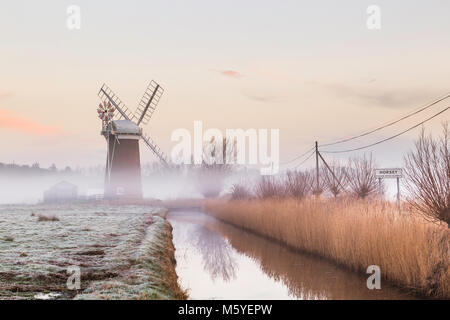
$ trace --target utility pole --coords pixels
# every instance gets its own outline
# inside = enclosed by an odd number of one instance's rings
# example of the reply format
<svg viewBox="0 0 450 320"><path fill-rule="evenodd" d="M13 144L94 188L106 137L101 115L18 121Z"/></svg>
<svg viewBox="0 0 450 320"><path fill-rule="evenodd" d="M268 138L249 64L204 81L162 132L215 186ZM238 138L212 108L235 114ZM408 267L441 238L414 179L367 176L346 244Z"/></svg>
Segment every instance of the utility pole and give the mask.
<svg viewBox="0 0 450 320"><path fill-rule="evenodd" d="M380 203L384 202L383 201L382 183L382 178L380 178L382 177L378 178L379 189Z"/></svg>
<svg viewBox="0 0 450 320"><path fill-rule="evenodd" d="M319 142L315 141L315 145L316 161L316 191L318 194L319 190L319 156L318 147L318 143Z"/></svg>
<svg viewBox="0 0 450 320"><path fill-rule="evenodd" d="M338 180L334 172L330 167L326 161L325 160L320 153L318 153L320 158L325 166L325 168L329 170L332 175L333 179L335 180L342 189L344 192L345 190L345 189L342 185L340 181L341 180Z"/></svg>
<svg viewBox="0 0 450 320"><path fill-rule="evenodd" d="M401 212L401 208L400 191L400 177L397 177L397 194L398 210L400 214Z"/></svg>

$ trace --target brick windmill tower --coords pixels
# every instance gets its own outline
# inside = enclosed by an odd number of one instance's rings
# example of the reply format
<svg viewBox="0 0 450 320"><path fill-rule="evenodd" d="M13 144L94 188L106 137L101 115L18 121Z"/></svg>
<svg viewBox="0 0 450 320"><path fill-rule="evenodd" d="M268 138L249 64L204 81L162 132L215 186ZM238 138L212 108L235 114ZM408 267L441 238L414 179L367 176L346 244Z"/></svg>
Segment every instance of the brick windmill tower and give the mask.
<svg viewBox="0 0 450 320"><path fill-rule="evenodd" d="M120 198L137 199L142 198L142 190L140 160L139 141L142 140L145 144L160 160L163 164L168 165L167 158L157 145L153 142L149 136L144 134L141 125L147 124L155 109L164 90L155 82L151 81L146 90L134 114L129 111L125 105L113 92L106 84L102 85L98 95L102 101L97 110L99 117L102 121L102 129L101 133L105 138L107 142L107 152L104 194L105 199L115 199Z"/></svg>

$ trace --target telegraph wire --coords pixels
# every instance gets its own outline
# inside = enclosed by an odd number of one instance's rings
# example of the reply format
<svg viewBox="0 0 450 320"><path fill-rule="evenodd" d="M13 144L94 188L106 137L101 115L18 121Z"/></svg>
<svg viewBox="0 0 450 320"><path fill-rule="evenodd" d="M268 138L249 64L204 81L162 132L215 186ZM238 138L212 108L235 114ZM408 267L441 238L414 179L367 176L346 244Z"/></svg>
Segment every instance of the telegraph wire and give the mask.
<svg viewBox="0 0 450 320"><path fill-rule="evenodd" d="M309 149L300 155L288 161L279 163L282 165L285 165L289 163L293 162L301 158L306 155L315 148L313 147Z"/></svg>
<svg viewBox="0 0 450 320"><path fill-rule="evenodd" d="M422 107L407 114L396 120L392 120L385 123L375 128L368 131L355 136L343 139L333 142L322 144L321 147L331 146L334 145L350 141L358 138L363 137L391 126L410 117L419 113L449 98L450 98L450 94L447 94L438 98L432 102ZM371 144L362 147L351 149L335 151L331 151L321 150L321 152L326 153L342 153L360 150L371 147L384 142L395 138L413 129L443 113L449 109L449 106L447 108L432 116L423 121L418 124L403 131L398 134ZM295 161L300 159L307 155L307 158L298 164L293 167L297 168L311 158L314 152L314 146L303 153L290 160L285 162L281 162L280 165L284 166ZM313 151L311 154L307 154L312 151Z"/></svg>
<svg viewBox="0 0 450 320"><path fill-rule="evenodd" d="M298 168L299 167L305 163L307 161L314 155L316 151L314 150L313 150L309 156L300 163L295 166L294 168ZM314 149L316 148L312 148Z"/></svg>
<svg viewBox="0 0 450 320"><path fill-rule="evenodd" d="M320 150L320 152L325 153L344 153L349 152L356 151L368 148L382 143L395 138L409 131L410 131L419 126L434 118L450 109L450 107L448 107L430 117L411 127L395 135L376 142L368 145L356 148L344 150L332 151Z"/></svg>
<svg viewBox="0 0 450 320"><path fill-rule="evenodd" d="M404 116L397 120L391 121L388 122L376 128L358 135L348 138L343 139L333 142L322 144L322 147L335 145L338 144L346 142L365 136L383 129L393 125L399 122L419 113L425 110L450 97L450 94L446 94L448 95L443 96L424 106Z"/></svg>

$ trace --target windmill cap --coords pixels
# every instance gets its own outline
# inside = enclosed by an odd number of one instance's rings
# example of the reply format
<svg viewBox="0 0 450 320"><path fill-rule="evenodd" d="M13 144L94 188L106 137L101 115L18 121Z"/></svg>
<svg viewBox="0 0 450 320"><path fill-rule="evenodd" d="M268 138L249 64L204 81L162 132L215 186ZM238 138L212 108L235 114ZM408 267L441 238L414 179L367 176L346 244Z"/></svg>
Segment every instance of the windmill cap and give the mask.
<svg viewBox="0 0 450 320"><path fill-rule="evenodd" d="M109 125L110 128L113 133L118 134L127 134L140 135L141 133L141 129L133 122L129 120L113 120Z"/></svg>

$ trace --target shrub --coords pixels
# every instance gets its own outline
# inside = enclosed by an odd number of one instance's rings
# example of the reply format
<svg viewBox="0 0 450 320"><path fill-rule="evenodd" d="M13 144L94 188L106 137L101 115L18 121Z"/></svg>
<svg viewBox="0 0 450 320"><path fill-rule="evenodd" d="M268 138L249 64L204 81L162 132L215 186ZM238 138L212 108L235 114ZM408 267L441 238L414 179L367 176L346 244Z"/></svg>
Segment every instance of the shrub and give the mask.
<svg viewBox="0 0 450 320"><path fill-rule="evenodd" d="M38 217L38 221L42 222L43 221L50 221L54 222L55 221L59 221L61 220L57 217L53 215L48 215L50 216L39 214Z"/></svg>
<svg viewBox="0 0 450 320"><path fill-rule="evenodd" d="M310 172L293 171L288 171L285 178L286 184L285 188L288 196L298 199L301 199L308 195L312 188L312 177Z"/></svg>
<svg viewBox="0 0 450 320"><path fill-rule="evenodd" d="M450 220L450 131L447 122L443 126L443 136L439 139L435 139L430 135L426 136L424 129L415 143L415 148L405 156L405 171L407 180L406 187L410 194L408 200L409 204L425 217L428 220L435 221L442 221L449 225Z"/></svg>
<svg viewBox="0 0 450 320"><path fill-rule="evenodd" d="M256 197L261 199L278 198L283 198L286 194L286 189L280 181L280 180L273 176L263 176L257 184L255 188L255 193Z"/></svg>
<svg viewBox="0 0 450 320"><path fill-rule="evenodd" d="M245 185L241 183L242 184L235 184L232 186L231 195L231 199L234 200L245 200L250 199L252 198L252 194L250 189Z"/></svg>
<svg viewBox="0 0 450 320"><path fill-rule="evenodd" d="M353 195L359 198L363 199L376 193L379 186L374 172L375 168L375 163L372 157L372 155L368 156L365 155L359 158L352 158L349 160L349 164L347 172L347 176L350 188Z"/></svg>

